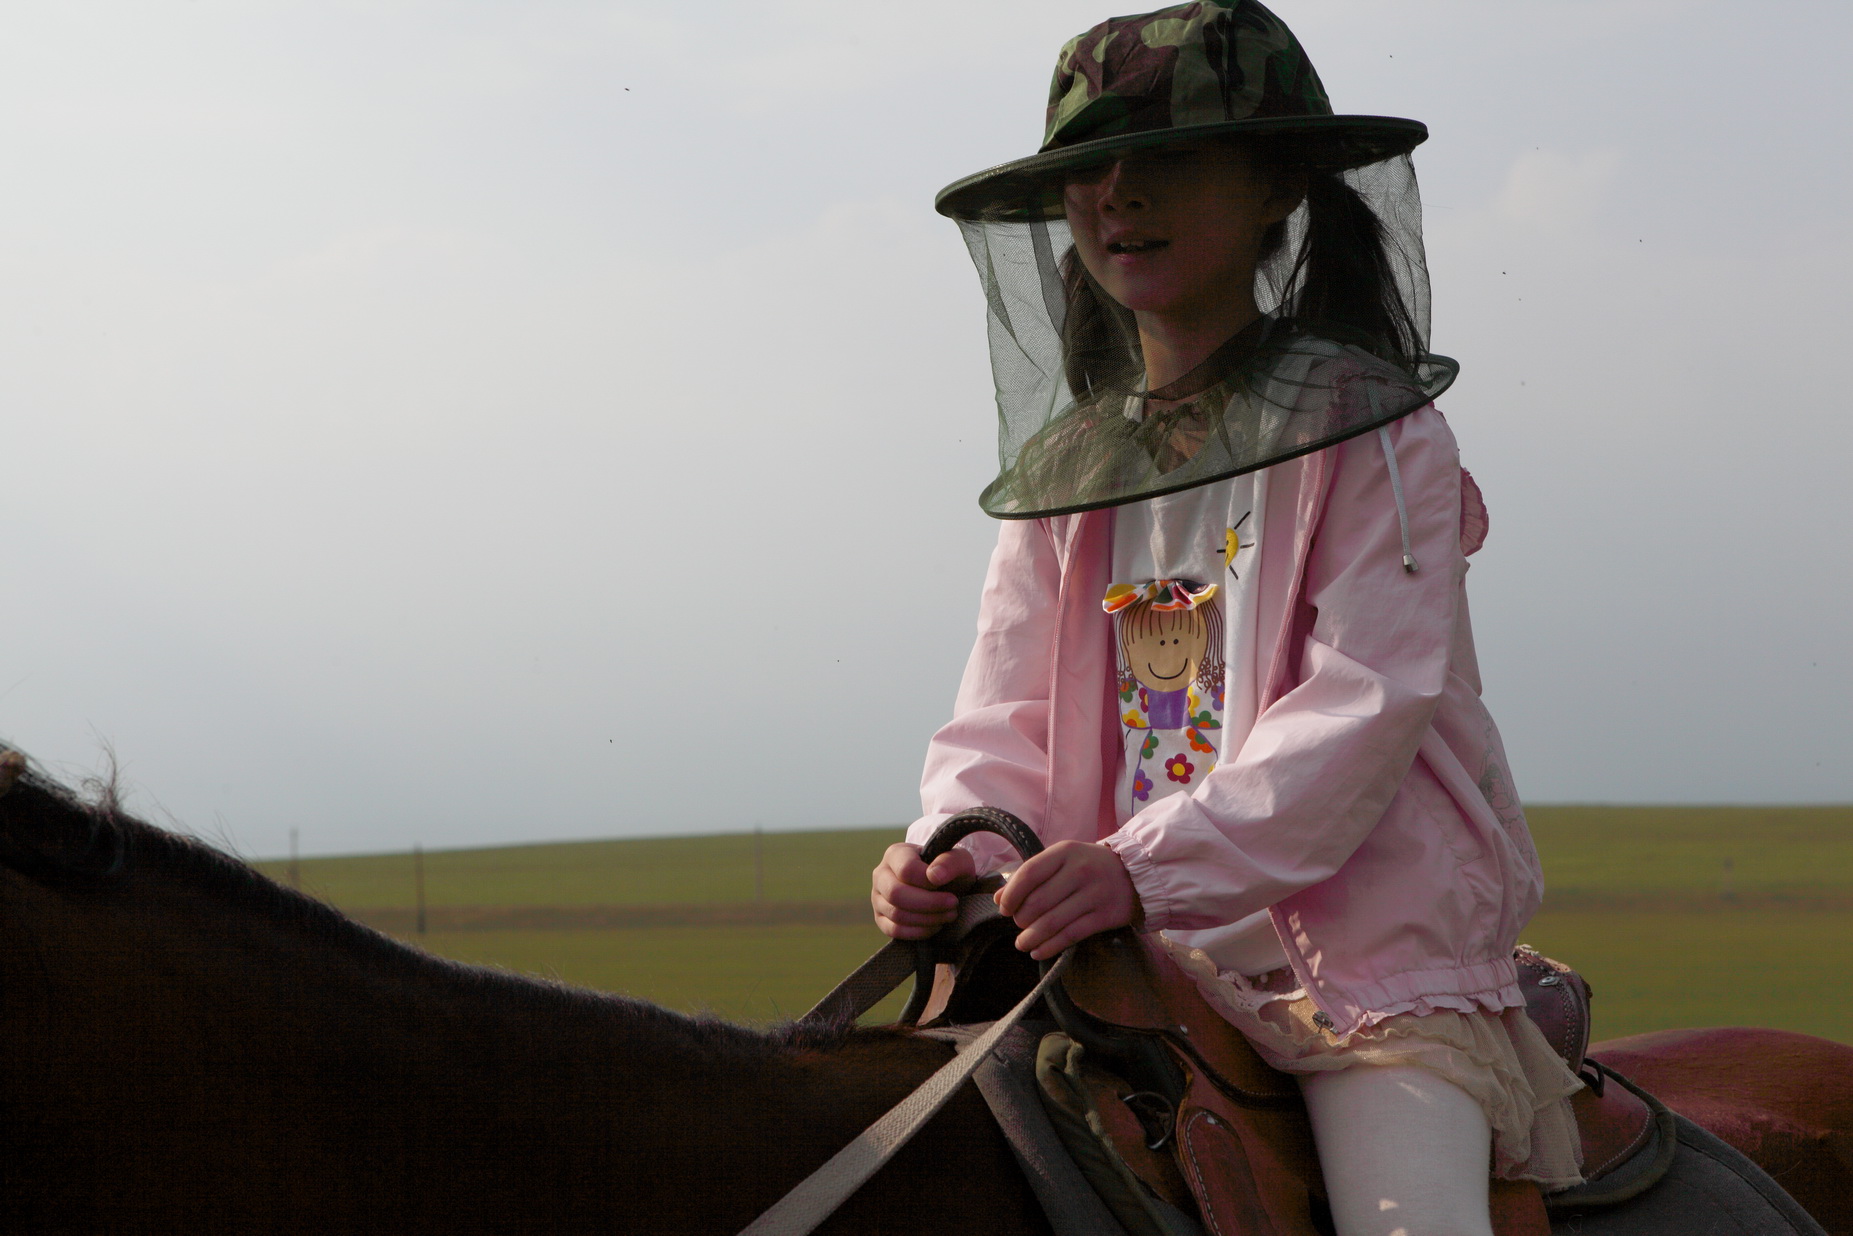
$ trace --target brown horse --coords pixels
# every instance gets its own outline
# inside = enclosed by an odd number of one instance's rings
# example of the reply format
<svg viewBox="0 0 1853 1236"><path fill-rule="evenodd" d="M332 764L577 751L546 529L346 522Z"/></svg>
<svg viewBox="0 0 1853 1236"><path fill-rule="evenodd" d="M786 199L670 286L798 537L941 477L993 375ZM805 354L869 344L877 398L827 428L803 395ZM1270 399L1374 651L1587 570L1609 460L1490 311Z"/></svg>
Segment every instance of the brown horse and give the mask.
<svg viewBox="0 0 1853 1236"><path fill-rule="evenodd" d="M895 1030L789 1028L768 1033L678 1015L645 1003L443 962L370 931L203 845L74 799L52 783L27 776L0 798L0 1198L9 1230L82 1233L342 1232L734 1233L946 1060L948 1047ZM1853 1232L1853 1050L1802 1036L1723 1030L1628 1039L1596 1050L1771 1170L1830 1232ZM1048 1232L1044 1217L980 1099L969 1087L819 1231L838 1233Z"/></svg>
<svg viewBox="0 0 1853 1236"><path fill-rule="evenodd" d="M72 800L53 786L27 778L0 799L0 1223L8 1231L91 1233L734 1233L949 1058L948 1046L887 1030L757 1032L628 1000L450 963L401 945L201 844ZM969 1089L821 1230L834 1233L1047 1232L1041 1212L978 1095Z"/></svg>

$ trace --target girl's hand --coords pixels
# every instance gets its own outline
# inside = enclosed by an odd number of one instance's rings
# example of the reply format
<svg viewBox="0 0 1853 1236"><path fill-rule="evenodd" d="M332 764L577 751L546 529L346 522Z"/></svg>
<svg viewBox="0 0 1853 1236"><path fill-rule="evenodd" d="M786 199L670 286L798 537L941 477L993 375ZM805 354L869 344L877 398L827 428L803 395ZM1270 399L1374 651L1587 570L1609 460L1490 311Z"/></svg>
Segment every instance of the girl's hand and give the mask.
<svg viewBox="0 0 1853 1236"><path fill-rule="evenodd" d="M970 851L955 847L928 866L920 860L920 847L902 842L889 847L873 874L871 900L876 924L885 935L898 939L920 939L930 936L956 917L958 896L939 887L976 876L975 861Z"/></svg>
<svg viewBox="0 0 1853 1236"><path fill-rule="evenodd" d="M1040 961L1057 955L1065 948L1093 934L1142 921L1142 910L1130 876L1116 854L1101 844L1062 840L1022 864L995 897L999 909L1021 928L1015 947Z"/></svg>

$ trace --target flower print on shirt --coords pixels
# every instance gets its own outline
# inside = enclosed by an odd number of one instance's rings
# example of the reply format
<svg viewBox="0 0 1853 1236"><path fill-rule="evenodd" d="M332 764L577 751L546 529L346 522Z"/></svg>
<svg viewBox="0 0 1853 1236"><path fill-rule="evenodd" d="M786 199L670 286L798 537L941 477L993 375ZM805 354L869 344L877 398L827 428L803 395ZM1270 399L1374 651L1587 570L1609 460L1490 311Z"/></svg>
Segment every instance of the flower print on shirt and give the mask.
<svg viewBox="0 0 1853 1236"><path fill-rule="evenodd" d="M1221 710L1220 685L1216 693L1217 706L1214 712L1202 707L1202 701L1195 690L1190 690L1187 701L1187 724L1185 728L1185 736L1191 750L1199 753L1213 755L1218 751L1210 731L1221 730L1221 721L1217 718Z"/></svg>
<svg viewBox="0 0 1853 1236"><path fill-rule="evenodd" d="M1136 704L1121 715L1126 757L1132 773L1132 800L1142 803L1192 785L1215 766L1224 688L1223 645L1218 585L1179 579L1159 579L1140 584L1115 584L1103 600L1103 608L1116 617L1117 691L1121 701Z"/></svg>

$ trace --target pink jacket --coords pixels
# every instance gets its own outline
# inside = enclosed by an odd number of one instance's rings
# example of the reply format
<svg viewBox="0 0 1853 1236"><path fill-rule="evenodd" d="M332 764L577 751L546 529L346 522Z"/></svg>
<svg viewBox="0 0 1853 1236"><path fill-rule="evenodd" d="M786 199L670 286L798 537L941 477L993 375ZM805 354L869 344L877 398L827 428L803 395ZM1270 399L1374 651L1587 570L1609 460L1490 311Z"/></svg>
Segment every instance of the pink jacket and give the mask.
<svg viewBox="0 0 1853 1236"><path fill-rule="evenodd" d="M1102 840L1123 859L1143 905L1146 930L1214 927L1267 907L1289 962L1341 1036L1395 1013L1523 1007L1511 949L1541 900L1541 869L1508 775L1498 731L1482 703L1464 590L1467 557L1484 537L1485 514L1442 415L1430 405L1390 426L1418 571L1407 573L1384 448L1372 433L1270 469L1259 581L1258 716L1226 719L1223 760L1193 793L1162 798L1117 827L1114 799L1119 760L1110 617L1102 611L1112 550L1112 511L1003 523L981 601L977 638L950 721L932 738L922 784L924 816L907 831L919 844L952 812L988 803L1019 815L1046 840ZM1002 844L982 836L969 842L986 870L1010 857Z"/></svg>

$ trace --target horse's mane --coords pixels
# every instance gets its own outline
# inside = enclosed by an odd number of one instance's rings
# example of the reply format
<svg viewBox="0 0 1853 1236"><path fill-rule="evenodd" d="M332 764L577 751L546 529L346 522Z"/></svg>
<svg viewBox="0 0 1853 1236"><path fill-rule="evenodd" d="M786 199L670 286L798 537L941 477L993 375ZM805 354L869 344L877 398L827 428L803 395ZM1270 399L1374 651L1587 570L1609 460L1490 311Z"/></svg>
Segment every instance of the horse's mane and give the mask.
<svg viewBox="0 0 1853 1236"><path fill-rule="evenodd" d="M690 1017L644 1001L435 957L353 920L326 903L275 882L246 863L202 841L153 826L124 812L112 781L100 784L88 802L65 786L34 771L18 772L9 790L6 774L0 767L0 866L42 883L68 888L122 889L137 875L155 875L184 885L228 910L286 924L347 955L437 980L487 999L543 1014L604 1016L622 1022L626 1033L652 1033L717 1061L751 1062L786 1053L831 1050L842 1046L856 1030L852 1021L825 1025L790 1022L761 1032L708 1016ZM0 749L0 758L17 761L17 754Z"/></svg>

